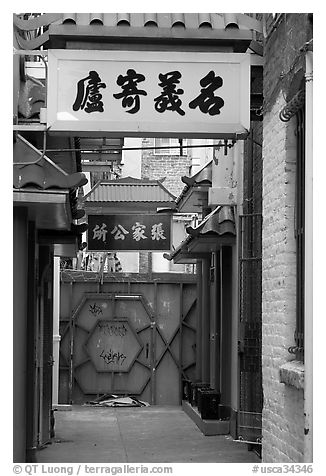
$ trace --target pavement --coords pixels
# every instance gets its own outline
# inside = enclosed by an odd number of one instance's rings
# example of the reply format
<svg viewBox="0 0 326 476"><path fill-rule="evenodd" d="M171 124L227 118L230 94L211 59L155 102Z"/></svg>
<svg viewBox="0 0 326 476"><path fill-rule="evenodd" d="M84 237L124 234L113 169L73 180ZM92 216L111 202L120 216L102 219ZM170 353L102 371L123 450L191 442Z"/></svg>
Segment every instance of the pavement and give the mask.
<svg viewBox="0 0 326 476"><path fill-rule="evenodd" d="M72 406L70 411L55 410L55 436L52 442L36 452L36 463L43 463L221 463L257 463L262 462L253 451L248 451L246 444L235 442L230 435L207 436L203 435L196 425L184 412L179 406L162 407L158 406L126 408L83 406Z"/></svg>

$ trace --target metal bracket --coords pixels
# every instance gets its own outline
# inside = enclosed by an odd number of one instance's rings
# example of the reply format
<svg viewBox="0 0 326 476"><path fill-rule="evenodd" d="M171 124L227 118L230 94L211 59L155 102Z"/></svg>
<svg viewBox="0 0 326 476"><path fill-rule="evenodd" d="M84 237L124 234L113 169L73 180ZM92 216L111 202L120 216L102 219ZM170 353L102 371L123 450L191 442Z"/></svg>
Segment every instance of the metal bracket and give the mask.
<svg viewBox="0 0 326 476"><path fill-rule="evenodd" d="M228 151L228 149L232 148L235 145L236 141L235 139L231 139L230 144L228 139L224 139L224 141L219 141L218 144L214 145L213 152L213 159L215 164L218 165L218 159L215 154L217 148L217 150L220 150L223 146L224 150L224 155L227 155Z"/></svg>

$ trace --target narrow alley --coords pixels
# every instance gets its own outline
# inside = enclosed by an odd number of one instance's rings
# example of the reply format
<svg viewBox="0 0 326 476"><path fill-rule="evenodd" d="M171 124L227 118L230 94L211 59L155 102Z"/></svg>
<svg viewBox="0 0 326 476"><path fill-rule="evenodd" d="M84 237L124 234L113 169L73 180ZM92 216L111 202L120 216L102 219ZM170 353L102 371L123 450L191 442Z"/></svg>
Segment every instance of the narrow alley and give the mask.
<svg viewBox="0 0 326 476"><path fill-rule="evenodd" d="M13 353L6 353L4 363L13 358L13 419L12 454L14 474L29 473L20 463L47 463L76 463L79 468L86 462L127 464L220 463L251 463L259 474L257 463L293 465L289 472L311 472L314 460L313 421L314 404L313 373L314 350L324 348L313 341L313 331L324 315L313 317L314 276L313 257L314 228L313 85L313 13L120 12L22 13L12 14L13 68L13 134L3 134L12 140L13 230L13 302L12 325L4 340L12 333ZM67 473L66 468L52 466L49 473ZM4 249L7 253L7 228L4 224Z"/></svg>
<svg viewBox="0 0 326 476"><path fill-rule="evenodd" d="M36 463L76 463L85 462L108 463L155 463L250 463L261 461L253 451L248 451L247 445L232 441L231 435L204 436L191 419L177 406L158 406L131 408L104 408L85 406L72 406L70 411L55 411L55 436L52 443L37 451L36 458Z"/></svg>

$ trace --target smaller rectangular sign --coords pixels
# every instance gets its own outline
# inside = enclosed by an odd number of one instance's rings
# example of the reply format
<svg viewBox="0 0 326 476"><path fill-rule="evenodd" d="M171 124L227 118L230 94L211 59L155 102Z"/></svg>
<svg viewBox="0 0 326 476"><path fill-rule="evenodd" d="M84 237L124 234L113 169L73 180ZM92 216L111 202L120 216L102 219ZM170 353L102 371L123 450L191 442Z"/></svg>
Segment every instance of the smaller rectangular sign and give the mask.
<svg viewBox="0 0 326 476"><path fill-rule="evenodd" d="M163 251L170 250L171 244L171 215L163 214L146 214L142 215L134 214L121 214L119 215L111 214L105 215L88 215L88 251Z"/></svg>

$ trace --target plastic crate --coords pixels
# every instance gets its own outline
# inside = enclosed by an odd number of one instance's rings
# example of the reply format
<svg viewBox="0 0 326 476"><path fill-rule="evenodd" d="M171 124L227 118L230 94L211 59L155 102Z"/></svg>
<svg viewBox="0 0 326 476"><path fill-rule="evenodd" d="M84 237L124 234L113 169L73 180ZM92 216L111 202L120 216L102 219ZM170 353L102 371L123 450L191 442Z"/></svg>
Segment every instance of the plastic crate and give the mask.
<svg viewBox="0 0 326 476"><path fill-rule="evenodd" d="M201 418L206 420L209 419L219 419L219 413L220 393L214 390L210 389L198 389L198 410L201 414Z"/></svg>
<svg viewBox="0 0 326 476"><path fill-rule="evenodd" d="M191 386L191 400L190 402L192 406L198 406L198 390L206 388L207 389L209 388L209 384L205 383L200 383L192 383Z"/></svg>

